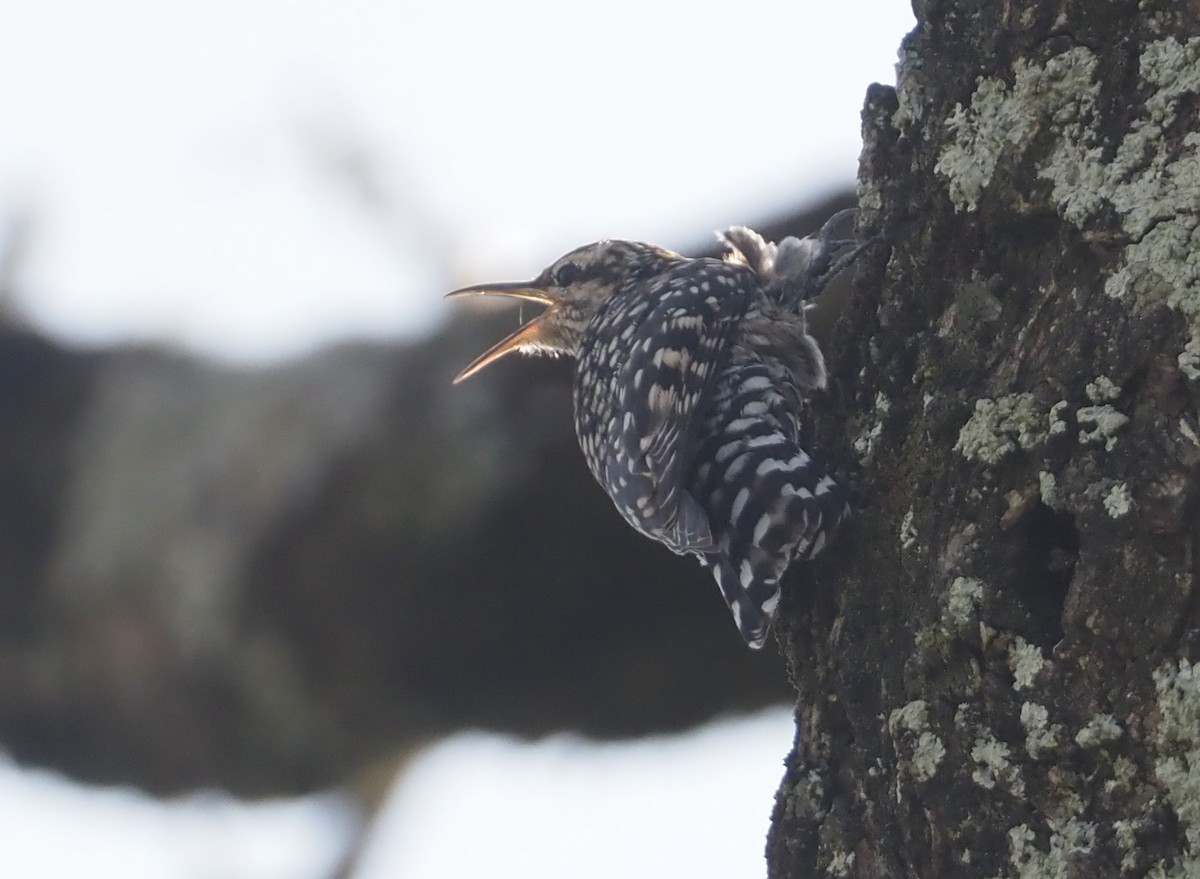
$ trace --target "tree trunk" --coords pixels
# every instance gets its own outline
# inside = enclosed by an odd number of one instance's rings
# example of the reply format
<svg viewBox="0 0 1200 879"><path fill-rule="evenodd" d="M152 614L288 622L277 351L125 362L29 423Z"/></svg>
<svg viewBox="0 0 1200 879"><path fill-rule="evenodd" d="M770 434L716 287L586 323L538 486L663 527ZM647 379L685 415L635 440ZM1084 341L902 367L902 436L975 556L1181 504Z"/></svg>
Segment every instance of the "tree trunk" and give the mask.
<svg viewBox="0 0 1200 879"><path fill-rule="evenodd" d="M917 4L918 27L903 43L897 89L872 86L865 107L859 222L863 234L879 236L828 351L833 387L814 444L857 489L859 515L826 558L805 573L806 588L785 592L780 632L798 694L796 741L777 800L767 852L771 877L1200 877L1200 610L1194 574L1200 373L1200 5L1160 2L1014 4L930 0Z"/></svg>

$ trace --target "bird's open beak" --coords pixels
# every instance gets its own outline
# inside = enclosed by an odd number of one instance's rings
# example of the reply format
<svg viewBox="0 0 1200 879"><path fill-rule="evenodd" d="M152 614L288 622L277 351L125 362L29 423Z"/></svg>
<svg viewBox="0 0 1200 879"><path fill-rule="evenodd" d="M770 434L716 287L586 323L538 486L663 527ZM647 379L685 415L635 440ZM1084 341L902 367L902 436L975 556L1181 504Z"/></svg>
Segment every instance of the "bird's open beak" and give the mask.
<svg viewBox="0 0 1200 879"><path fill-rule="evenodd" d="M547 312L543 312L491 347L465 367L453 380L454 385L461 382L501 357L525 344L537 341L540 332L539 321ZM532 282L525 281L474 285L458 289L446 294L444 298L456 298L476 295L489 296L502 296L536 302L553 307L558 301Z"/></svg>

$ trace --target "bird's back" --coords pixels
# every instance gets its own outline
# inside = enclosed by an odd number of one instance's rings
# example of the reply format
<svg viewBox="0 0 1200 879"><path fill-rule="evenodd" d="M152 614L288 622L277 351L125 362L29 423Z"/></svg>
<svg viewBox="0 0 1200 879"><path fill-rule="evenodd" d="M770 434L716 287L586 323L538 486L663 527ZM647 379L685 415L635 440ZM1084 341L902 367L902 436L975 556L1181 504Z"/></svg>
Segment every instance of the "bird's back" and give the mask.
<svg viewBox="0 0 1200 879"><path fill-rule="evenodd" d="M578 437L589 467L629 524L678 553L695 553L713 572L747 642L761 646L777 601L780 578L794 558L817 551L847 508L842 492L800 447L800 428L807 390L824 381L824 368L800 311L783 309L770 300L759 273L745 265L708 259L679 261L660 274L625 285L606 302L586 328L575 373L575 420Z"/></svg>

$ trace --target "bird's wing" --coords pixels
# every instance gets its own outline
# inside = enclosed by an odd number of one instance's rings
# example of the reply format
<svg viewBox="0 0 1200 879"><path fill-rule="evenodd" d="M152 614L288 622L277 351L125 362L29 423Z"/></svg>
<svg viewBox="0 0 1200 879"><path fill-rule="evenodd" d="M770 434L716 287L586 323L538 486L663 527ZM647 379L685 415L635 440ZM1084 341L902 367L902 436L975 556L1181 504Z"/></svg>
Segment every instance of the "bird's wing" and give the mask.
<svg viewBox="0 0 1200 879"><path fill-rule="evenodd" d="M641 528L655 532L676 552L702 552L714 547L706 512L687 491L683 483L697 420L716 372L725 362L737 328L749 308L753 294L753 276L746 268L706 259L690 261L657 281L649 294L658 300L634 333L619 383L620 433L615 448L629 472L630 496L642 516Z"/></svg>

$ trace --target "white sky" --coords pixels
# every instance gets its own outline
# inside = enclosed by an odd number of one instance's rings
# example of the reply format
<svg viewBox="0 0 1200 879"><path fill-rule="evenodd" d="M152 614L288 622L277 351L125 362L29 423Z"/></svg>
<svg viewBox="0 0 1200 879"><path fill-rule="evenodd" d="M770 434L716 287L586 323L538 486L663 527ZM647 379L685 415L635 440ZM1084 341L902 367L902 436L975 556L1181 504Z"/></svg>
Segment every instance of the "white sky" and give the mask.
<svg viewBox="0 0 1200 879"><path fill-rule="evenodd" d="M775 709L755 716L715 723L689 734L600 746L561 736L528 746L491 736L461 735L441 744L416 763L386 805L354 879L536 879L554 877L577 879L634 879L755 877L765 875L764 851L771 810L795 731L790 709Z"/></svg>
<svg viewBox="0 0 1200 879"><path fill-rule="evenodd" d="M331 795L248 805L217 795L200 795L164 804L132 789L81 787L51 772L19 768L0 757L0 874L8 879L303 879L328 879L354 826L353 812Z"/></svg>
<svg viewBox="0 0 1200 879"><path fill-rule="evenodd" d="M456 735L416 760L384 806L352 879L614 879L755 877L765 874L764 847L773 801L794 732L790 710L779 708L741 719L722 721L685 735L598 746L561 735L532 745L480 734ZM210 794L161 804L133 790L81 788L50 773L20 770L0 760L0 876L25 879L326 879L354 824L344 804L330 796L248 805Z"/></svg>
<svg viewBox="0 0 1200 879"><path fill-rule="evenodd" d="M265 359L346 334L385 336L428 325L444 309L437 295L452 281L534 271L566 249L600 237L642 238L684 248L709 228L758 219L852 180L859 145L859 112L867 83L892 80L896 47L913 20L905 0L844 0L840 3L617 0L589 5L540 0L487 3L277 0L107 0L42 0L8 4L0 19L0 216L30 212L33 239L18 279L21 306L39 321L72 338L101 341L127 337L169 340L238 359Z"/></svg>
<svg viewBox="0 0 1200 879"><path fill-rule="evenodd" d="M0 267L13 218L32 219L30 243L16 275L17 307L53 332L91 344L126 339L162 341L233 359L267 360L348 335L387 337L423 329L445 312L439 294L457 282L530 276L562 251L595 238L629 236L687 249L704 230L764 218L852 181L859 147L859 111L869 82L892 82L896 48L913 21L906 0L744 2L620 0L605 3L255 0L29 0L5 5L0 24ZM528 749L468 736L435 749L400 786L360 877L694 876L761 876L763 837L792 726L784 711L666 743L595 749L558 741ZM307 801L250 808L210 800L162 806L132 793L86 791L46 775L0 766L0 875L27 877L306 877L323 864L346 830L330 807Z"/></svg>

